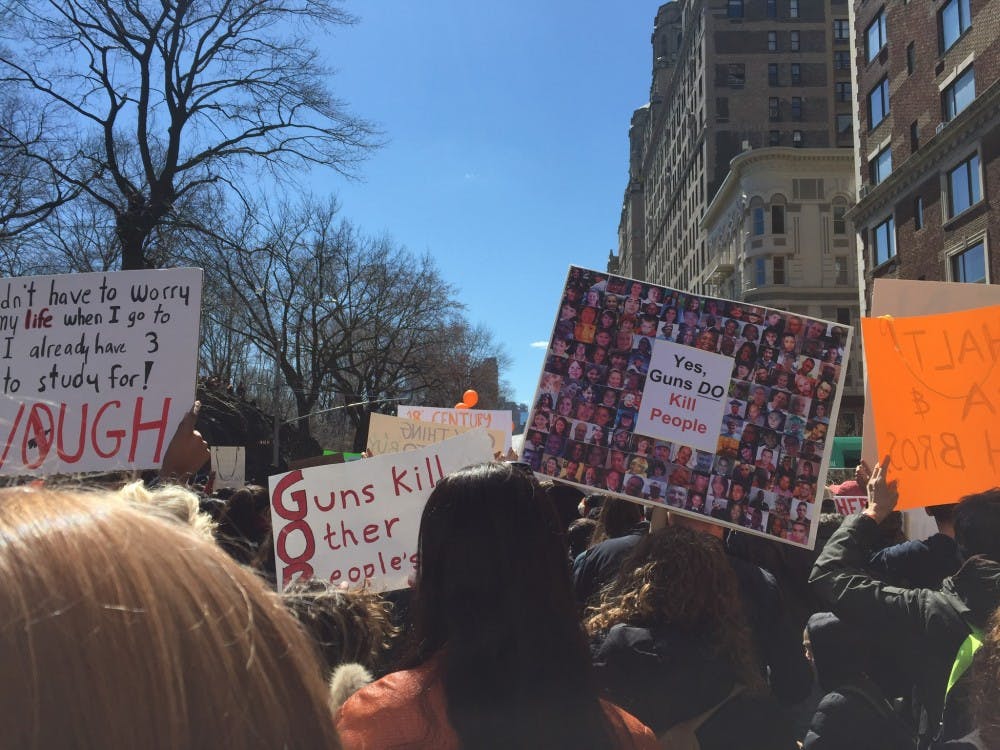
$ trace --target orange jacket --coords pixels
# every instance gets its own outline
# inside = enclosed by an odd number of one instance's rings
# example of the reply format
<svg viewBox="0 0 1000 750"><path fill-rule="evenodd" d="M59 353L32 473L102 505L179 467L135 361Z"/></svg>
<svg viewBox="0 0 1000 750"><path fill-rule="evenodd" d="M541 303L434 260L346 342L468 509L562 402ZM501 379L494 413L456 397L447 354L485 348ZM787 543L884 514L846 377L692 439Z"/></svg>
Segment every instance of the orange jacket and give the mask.
<svg viewBox="0 0 1000 750"><path fill-rule="evenodd" d="M458 738L448 722L444 689L435 658L414 669L392 673L358 691L345 702L336 715L335 722L344 750L385 750L389 748L432 748L436 750L459 750ZM619 749L659 750L660 745L651 730L632 716L615 705L602 701L602 705L617 730Z"/></svg>

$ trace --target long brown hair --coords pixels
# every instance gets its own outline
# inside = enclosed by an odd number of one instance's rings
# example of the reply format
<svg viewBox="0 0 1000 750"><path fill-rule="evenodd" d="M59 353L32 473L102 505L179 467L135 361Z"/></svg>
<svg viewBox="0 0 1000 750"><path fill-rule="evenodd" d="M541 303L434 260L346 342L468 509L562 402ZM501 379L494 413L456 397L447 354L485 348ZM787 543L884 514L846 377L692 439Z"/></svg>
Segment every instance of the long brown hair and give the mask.
<svg viewBox="0 0 1000 750"><path fill-rule="evenodd" d="M585 624L591 634L601 633L620 623L636 626L672 625L686 631L708 634L717 652L734 667L741 683L751 690L764 689L762 674L754 658L754 646L742 607L736 576L727 559L720 540L708 534L683 527L667 526L643 537L623 564L619 576L603 591L599 606L590 609Z"/></svg>
<svg viewBox="0 0 1000 750"><path fill-rule="evenodd" d="M0 681L0 720L6 745L25 748L71 747L132 748L339 748L318 661L304 633L273 592L214 545L189 530L103 494L22 489L0 491L0 659L10 679Z"/></svg>

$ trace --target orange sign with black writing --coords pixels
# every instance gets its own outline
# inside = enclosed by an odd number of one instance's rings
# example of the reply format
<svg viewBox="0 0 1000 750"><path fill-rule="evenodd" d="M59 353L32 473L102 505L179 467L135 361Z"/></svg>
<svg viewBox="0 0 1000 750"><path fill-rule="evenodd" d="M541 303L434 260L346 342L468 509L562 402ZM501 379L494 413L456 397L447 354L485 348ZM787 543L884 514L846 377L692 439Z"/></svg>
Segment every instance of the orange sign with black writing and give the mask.
<svg viewBox="0 0 1000 750"><path fill-rule="evenodd" d="M1000 305L953 313L903 318L882 317L861 320L879 457L891 455L889 479L898 481L901 509L953 502L968 494L982 491L1000 485L1000 427L997 420L1000 407L1000 368L996 367L1000 348Z"/></svg>

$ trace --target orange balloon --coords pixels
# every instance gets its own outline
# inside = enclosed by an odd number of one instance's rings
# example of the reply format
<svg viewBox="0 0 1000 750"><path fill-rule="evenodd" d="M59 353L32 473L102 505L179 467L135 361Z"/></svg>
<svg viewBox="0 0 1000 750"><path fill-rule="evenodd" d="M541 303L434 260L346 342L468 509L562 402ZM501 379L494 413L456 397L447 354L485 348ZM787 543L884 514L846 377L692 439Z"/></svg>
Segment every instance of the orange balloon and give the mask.
<svg viewBox="0 0 1000 750"><path fill-rule="evenodd" d="M463 403L469 408L474 407L478 402L478 392L472 389L470 389L465 391L463 395Z"/></svg>
<svg viewBox="0 0 1000 750"><path fill-rule="evenodd" d="M458 402L455 406L454 408L459 409L467 409L469 408L467 404L463 402Z"/></svg>

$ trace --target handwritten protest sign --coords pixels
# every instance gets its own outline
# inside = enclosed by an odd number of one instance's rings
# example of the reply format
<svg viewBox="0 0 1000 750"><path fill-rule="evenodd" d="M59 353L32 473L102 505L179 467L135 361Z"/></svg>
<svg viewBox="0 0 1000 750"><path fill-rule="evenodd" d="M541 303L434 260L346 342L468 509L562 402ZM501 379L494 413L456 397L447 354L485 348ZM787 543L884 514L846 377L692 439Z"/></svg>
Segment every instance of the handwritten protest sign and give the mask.
<svg viewBox="0 0 1000 750"><path fill-rule="evenodd" d="M477 428L456 426L391 416L378 413L371 413L370 418L367 448L374 455L378 455L408 451L434 444ZM487 430L491 440L494 454L498 451L502 452L506 440L510 439L510 433L498 430Z"/></svg>
<svg viewBox="0 0 1000 750"><path fill-rule="evenodd" d="M830 425L836 423L852 333L849 327L765 307L698 295L572 266L562 295L521 452L522 459L540 473L592 490L612 492L644 504L667 505L679 512L802 546L814 545L821 496L832 447Z"/></svg>
<svg viewBox="0 0 1000 750"><path fill-rule="evenodd" d="M491 441L485 430L475 430L434 445L405 453L383 455L355 462L301 469L269 477L278 586L283 589L296 577L317 577L355 587L367 582L377 591L404 588L417 567L417 541L421 514L432 489L444 476L466 466L492 459Z"/></svg>
<svg viewBox="0 0 1000 750"><path fill-rule="evenodd" d="M82 472L128 467L147 468L158 466L173 430L194 401L202 277L201 269L157 270L27 277L0 280L0 474Z"/></svg>
<svg viewBox="0 0 1000 750"><path fill-rule="evenodd" d="M513 420L511 412L506 410L490 410L445 408L399 405L396 411L399 417L438 424L473 428L478 427L484 427L505 433L503 448L504 453L511 449L511 434L513 430Z"/></svg>
<svg viewBox="0 0 1000 750"><path fill-rule="evenodd" d="M997 411L1000 406L1000 368L996 367L1000 346L1000 306L917 317L863 319L862 325L879 456L891 455L890 479L897 480L900 510L954 501L966 494L983 491L1000 484L1000 430L996 429Z"/></svg>
<svg viewBox="0 0 1000 750"><path fill-rule="evenodd" d="M898 317L920 316L989 307L1000 304L1000 286L989 284L980 284L876 278L873 285L871 317L875 318L887 315ZM863 418L863 439L862 456L872 467L880 460L875 443L875 430L871 394L866 383L865 406Z"/></svg>

